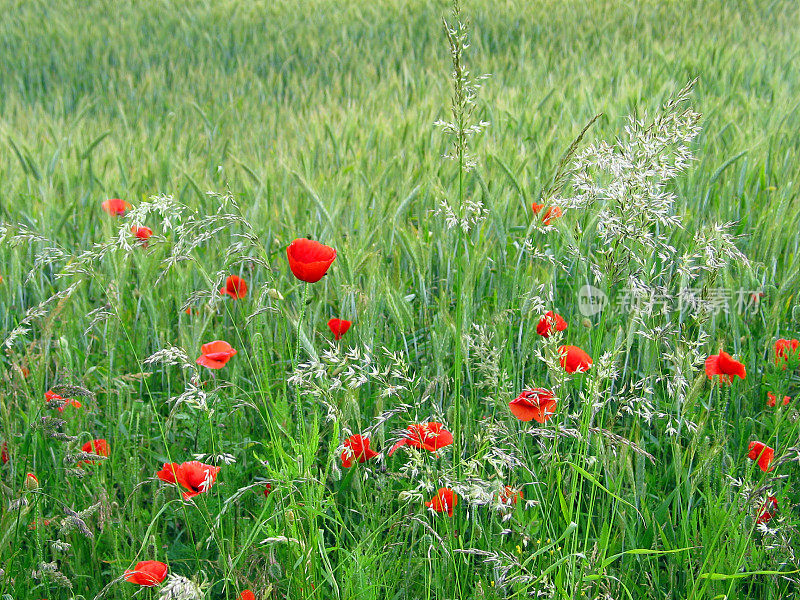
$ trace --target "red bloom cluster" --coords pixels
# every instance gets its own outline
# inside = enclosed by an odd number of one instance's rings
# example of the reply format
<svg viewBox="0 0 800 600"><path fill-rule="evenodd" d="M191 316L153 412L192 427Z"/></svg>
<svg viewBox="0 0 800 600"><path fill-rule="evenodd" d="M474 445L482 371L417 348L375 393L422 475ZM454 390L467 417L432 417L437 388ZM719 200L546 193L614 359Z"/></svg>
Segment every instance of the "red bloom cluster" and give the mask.
<svg viewBox="0 0 800 600"><path fill-rule="evenodd" d="M309 283L314 283L320 280L327 272L336 257L336 250L319 242L305 238L297 238L287 248L287 256L291 271L299 280Z"/></svg>
<svg viewBox="0 0 800 600"><path fill-rule="evenodd" d="M370 449L370 439L362 437L359 433L350 437L344 441L344 449L341 454L342 463L344 468L350 468L354 460L360 463L363 463L370 459L377 457L378 453Z"/></svg>
<svg viewBox="0 0 800 600"><path fill-rule="evenodd" d="M428 422L426 423L410 425L404 433L404 437L393 446L388 453L389 457L400 447L406 445L416 448L434 452L453 443L453 435L445 429L441 422Z"/></svg>
<svg viewBox="0 0 800 600"><path fill-rule="evenodd" d="M499 499L502 504L511 505L516 505L518 501L524 499L523 491L509 486L504 486L503 490L499 493Z"/></svg>
<svg viewBox="0 0 800 600"><path fill-rule="evenodd" d="M576 346L566 345L559 347L559 354L562 367L569 373L582 373L588 371L591 367L593 363L592 358L583 350Z"/></svg>
<svg viewBox="0 0 800 600"><path fill-rule="evenodd" d="M732 383L735 376L745 379L746 375L746 371L744 365L722 350L721 349L718 355L711 355L706 359L705 366L706 373L709 379L713 381L714 377L718 377L720 383L728 382Z"/></svg>
<svg viewBox="0 0 800 600"><path fill-rule="evenodd" d="M181 464L175 463L165 463L162 469L156 474L158 478L167 483L184 487L183 498L188 499L205 492L215 483L220 467L204 464L198 461L189 461Z"/></svg>
<svg viewBox="0 0 800 600"><path fill-rule="evenodd" d="M545 338L549 337L552 330L561 332L567 328L567 323L562 316L552 311L548 311L540 320L537 326L537 333Z"/></svg>
<svg viewBox="0 0 800 600"><path fill-rule="evenodd" d="M64 398L51 390L45 393L46 402L57 401L61 401L61 405L57 408L59 412L63 412L66 407L67 406L71 405L77 408L81 408L82 404L78 401L72 399Z"/></svg>
<svg viewBox="0 0 800 600"><path fill-rule="evenodd" d="M756 524L764 524L770 521L776 514L778 506L777 497L770 495L762 506L756 520Z"/></svg>
<svg viewBox="0 0 800 600"><path fill-rule="evenodd" d="M787 340L789 339L778 339L775 343L774 349L776 365L781 366L784 370L791 364L797 365L800 360L800 341L797 339Z"/></svg>
<svg viewBox="0 0 800 600"><path fill-rule="evenodd" d="M145 587L152 587L164 581L168 572L168 568L166 564L158 561L142 561L137 563L133 570L125 570L124 577L126 581Z"/></svg>
<svg viewBox="0 0 800 600"><path fill-rule="evenodd" d="M111 216L123 216L127 210L132 208L131 204L121 199L108 199L101 204L102 209Z"/></svg>
<svg viewBox="0 0 800 600"><path fill-rule="evenodd" d="M344 334L348 331L352 324L350 321L336 318L333 318L328 321L328 326L334 336L334 340L340 340Z"/></svg>
<svg viewBox="0 0 800 600"><path fill-rule="evenodd" d="M549 206L542 217L542 222L545 226L549 226L553 220L562 216L563 212L561 208L557 206ZM538 214L545 208L546 204L538 204L534 202L531 207L534 214Z"/></svg>
<svg viewBox="0 0 800 600"><path fill-rule="evenodd" d="M220 369L225 366L232 356L236 355L237 351L231 347L229 343L219 340L218 340L201 345L201 355L196 361L197 364L212 369Z"/></svg>
<svg viewBox="0 0 800 600"><path fill-rule="evenodd" d="M762 471L767 472L772 470L771 463L774 458L774 449L758 441L754 441L749 444L748 458L757 462L758 466Z"/></svg>
<svg viewBox="0 0 800 600"><path fill-rule="evenodd" d="M110 453L107 440L103 439L95 439L85 443L81 448L83 452L94 454L101 456L108 457ZM88 460L83 462L87 464L94 464L95 461Z"/></svg>
<svg viewBox="0 0 800 600"><path fill-rule="evenodd" d="M775 407L777 404L777 398L775 394L769 391L767 395L768 396L767 405L769 407ZM788 405L791 399L789 396L784 396L782 400L782 405Z"/></svg>
<svg viewBox="0 0 800 600"><path fill-rule="evenodd" d="M456 493L452 489L443 487L438 490L436 495L429 501L425 503L427 507L438 513L445 512L451 517L453 516L453 511L458 502L458 498Z"/></svg>
<svg viewBox="0 0 800 600"><path fill-rule="evenodd" d="M131 229L132 234L137 238L144 241L148 240L153 234L153 230L148 227L144 226L132 226Z"/></svg>
<svg viewBox="0 0 800 600"><path fill-rule="evenodd" d="M535 388L535 389L523 391L517 398L509 402L509 407L512 413L520 420L525 422L535 420L540 423L544 423L552 417L555 413L557 405L557 399L552 391L541 388Z"/></svg>
<svg viewBox="0 0 800 600"><path fill-rule="evenodd" d="M226 277L225 286L219 290L221 295L227 295L234 299L241 299L246 296L248 289L246 281L242 278L236 275Z"/></svg>

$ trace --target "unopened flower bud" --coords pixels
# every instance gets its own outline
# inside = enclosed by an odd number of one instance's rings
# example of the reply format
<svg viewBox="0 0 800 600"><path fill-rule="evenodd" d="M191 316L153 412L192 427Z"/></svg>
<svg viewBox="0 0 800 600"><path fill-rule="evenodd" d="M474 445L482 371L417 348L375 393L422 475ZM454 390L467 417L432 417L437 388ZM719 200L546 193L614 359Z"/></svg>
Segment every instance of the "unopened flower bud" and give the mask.
<svg viewBox="0 0 800 600"><path fill-rule="evenodd" d="M31 473L27 473L24 482L24 489L28 491L33 491L39 489L39 482L36 476Z"/></svg>

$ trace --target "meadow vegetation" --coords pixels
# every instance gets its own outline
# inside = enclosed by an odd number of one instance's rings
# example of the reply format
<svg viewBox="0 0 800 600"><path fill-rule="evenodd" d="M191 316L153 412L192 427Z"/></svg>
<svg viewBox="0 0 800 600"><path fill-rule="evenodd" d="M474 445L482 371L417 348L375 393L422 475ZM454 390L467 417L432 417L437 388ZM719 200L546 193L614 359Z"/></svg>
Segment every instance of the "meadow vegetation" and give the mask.
<svg viewBox="0 0 800 600"><path fill-rule="evenodd" d="M0 1L0 443L0 599L154 599L165 600L560 598L616 599L789 598L799 593L798 492L792 481L800 460L800 297L800 75L797 68L800 9L795 1L714 0L690 2L464 0L460 14L449 2L416 0L86 1Z"/></svg>

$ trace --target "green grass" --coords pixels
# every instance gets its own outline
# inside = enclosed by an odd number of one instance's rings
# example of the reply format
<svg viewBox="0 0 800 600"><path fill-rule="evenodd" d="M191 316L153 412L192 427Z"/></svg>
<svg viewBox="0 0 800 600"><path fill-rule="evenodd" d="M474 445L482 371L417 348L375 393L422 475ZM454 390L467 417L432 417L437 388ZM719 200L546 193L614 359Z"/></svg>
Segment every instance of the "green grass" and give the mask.
<svg viewBox="0 0 800 600"><path fill-rule="evenodd" d="M449 116L451 65L441 21L450 3L415 0L218 2L0 2L0 221L10 225L0 249L0 338L5 339L31 308L77 282L73 295L53 302L0 356L0 433L12 459L0 468L0 594L16 599L129 598L136 588L116 578L139 560L167 561L171 572L208 583L206 597L233 599L247 587L261 598L379 599L522 598L538 592L557 598L790 598L798 591L796 462L789 460L767 476L745 458L749 441L759 439L791 458L799 440L796 401L778 410L765 407L766 391L797 396L798 374L772 365L774 339L800 337L800 140L797 3L789 1L529 2L470 0L463 8L471 23L467 65L473 74L491 73L478 94L477 117L492 124L471 142L479 166L464 177L464 196L483 200L489 216L469 237L455 234L434 211L442 197L458 198L459 170L442 158L450 142L432 124ZM679 332L648 340L637 335L629 314L611 310L587 320L578 312L578 289L598 284L568 241L589 257L597 252L595 215L568 211L547 234L533 230L530 206L549 186L564 152L593 116L602 113L581 144L622 136L628 114L650 114L696 76L690 103L703 117L692 164L672 187L685 228L668 234L679 253L698 249L694 236L712 222L728 223L753 267L735 262L701 281L707 289L764 290L758 310L694 320L665 317ZM217 232L168 269L162 262L185 237L148 218L156 236L148 246L110 252L81 273L59 277L84 250L115 237L120 222L101 211L100 202L116 196L137 205L158 194L170 194L203 229L222 201L208 190L236 199ZM507 403L526 387L554 387L561 376L536 356L544 347L530 298L540 285L553 290L552 305L570 324L563 338L599 358L612 351L619 376L603 377L596 368L563 384L558 414L534 432L510 414ZM300 393L286 381L294 365L329 348L329 317L354 320L340 347L370 349L380 364L389 364L384 350L403 353L414 382L396 396L383 397L379 379L352 390ZM342 469L338 450L346 434L373 428L372 447L386 454L397 430L428 419L444 421L457 440L438 455L397 452L388 460ZM186 389L191 370L142 362L158 350L179 345L193 363L203 342L227 339L239 352L222 371L200 371L210 410L167 403ZM228 452L237 463L223 466L215 485L191 504L153 477L164 462ZM701 367L671 366L662 354L701 337L703 357L723 347L745 363L748 376L729 387L710 386ZM337 248L338 256L326 278L306 289L289 272L284 248L305 235ZM678 372L689 381L685 403L654 380L644 394L654 411L699 426L671 437L662 418L647 420L620 410L630 384ZM473 479L521 487L533 506L518 503L510 519L467 500ZM413 491L422 483L460 485L465 490L452 518L431 514ZM112 455L78 479L63 458L92 437L108 439ZM223 273L240 273L251 285L247 298L208 305L209 295L192 300L193 315L180 310L193 293L213 293ZM65 383L88 389L82 409L46 410L44 392ZM753 516L765 491L745 500L746 493L764 484L779 501L772 536L757 531ZM78 512L100 503L85 521L94 537L59 530L67 507ZM40 563L56 561L73 589L30 576ZM458 341L475 323L492 336L479 353ZM71 444L46 435L43 416L64 418ZM566 266L562 270L517 250L525 239ZM403 404L412 407L376 426L376 417ZM43 239L11 243L23 226ZM40 490L23 489L28 471L40 478ZM498 466L501 453L520 459L515 467ZM56 538L72 545L66 553L51 547ZM578 435L552 438L568 428Z"/></svg>

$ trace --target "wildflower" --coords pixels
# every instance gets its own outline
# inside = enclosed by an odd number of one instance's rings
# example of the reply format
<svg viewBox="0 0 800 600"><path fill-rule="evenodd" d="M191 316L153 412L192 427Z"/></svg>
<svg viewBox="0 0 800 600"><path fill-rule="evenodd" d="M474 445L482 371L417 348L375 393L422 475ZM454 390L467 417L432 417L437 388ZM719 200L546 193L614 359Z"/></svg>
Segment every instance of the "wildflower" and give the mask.
<svg viewBox="0 0 800 600"><path fill-rule="evenodd" d="M344 334L348 331L352 324L350 321L340 319L336 318L333 318L328 321L328 326L334 336L334 340L340 340Z"/></svg>
<svg viewBox="0 0 800 600"><path fill-rule="evenodd" d="M38 528L39 524L38 520L34 519L28 526L28 529L34 531ZM46 527L50 526L52 520L48 519L42 519L41 524L42 526Z"/></svg>
<svg viewBox="0 0 800 600"><path fill-rule="evenodd" d="M502 504L511 505L516 505L518 501L524 499L523 491L509 486L504 486L503 490L499 493L499 499Z"/></svg>
<svg viewBox="0 0 800 600"><path fill-rule="evenodd" d="M197 364L212 369L220 369L238 352L225 341L218 340L202 345L201 350L201 355L196 361Z"/></svg>
<svg viewBox="0 0 800 600"><path fill-rule="evenodd" d="M319 242L305 238L297 238L287 248L287 256L291 271L299 280L309 283L314 283L318 281L324 276L336 257L336 250Z"/></svg>
<svg viewBox="0 0 800 600"><path fill-rule="evenodd" d="M564 331L567 327L567 323L561 316L553 311L548 311L540 320L537 326L537 333L543 337L548 338L553 328L557 331Z"/></svg>
<svg viewBox="0 0 800 600"><path fill-rule="evenodd" d="M787 339L778 339L775 343L774 349L776 365L781 366L785 370L789 362L800 360L800 341L796 339L789 340Z"/></svg>
<svg viewBox="0 0 800 600"><path fill-rule="evenodd" d="M777 403L777 399L774 393L768 391L768 395L767 406L770 407L775 407ZM782 402L783 405L788 405L791 399L789 396L784 396Z"/></svg>
<svg viewBox="0 0 800 600"><path fill-rule="evenodd" d="M272 491L272 485L271 483L267 483L263 492L264 496L267 497L269 496Z"/></svg>
<svg viewBox="0 0 800 600"><path fill-rule="evenodd" d="M132 226L131 229L132 234L137 238L145 241L149 239L153 235L153 231L149 227L143 226Z"/></svg>
<svg viewBox="0 0 800 600"><path fill-rule="evenodd" d="M188 499L205 492L213 485L216 480L217 475L221 467L213 466L202 463L198 461L189 461L181 464L173 463L165 463L162 469L156 474L158 478L167 483L178 485L187 489L183 493L183 498Z"/></svg>
<svg viewBox="0 0 800 600"><path fill-rule="evenodd" d="M705 368L708 379L713 380L715 376L719 376L720 383L723 383L727 377L728 383L732 383L735 375L745 380L746 372L744 365L740 362L732 358L732 356L721 350L718 355L710 355L705 362Z"/></svg>
<svg viewBox="0 0 800 600"><path fill-rule="evenodd" d="M454 508L457 504L458 498L454 491L449 488L439 488L436 495L429 501L424 503L426 506L439 513L447 511L448 516L452 517Z"/></svg>
<svg viewBox="0 0 800 600"><path fill-rule="evenodd" d="M54 400L58 401L62 401L61 405L57 407L59 412L63 412L65 407L68 405L71 405L77 408L81 408L82 404L78 401L71 399L66 399L51 390L45 393L45 398L48 403Z"/></svg>
<svg viewBox="0 0 800 600"><path fill-rule="evenodd" d="M771 461L774 459L774 449L758 441L754 441L749 444L748 458L755 461L757 460L759 468L765 472L772 470L770 466Z"/></svg>
<svg viewBox="0 0 800 600"><path fill-rule="evenodd" d="M404 437L393 446L388 453L390 457L400 446L407 445L416 448L424 449L431 452L436 451L453 443L453 437L451 433L445 429L441 423L437 422L428 422L426 423L410 425L404 433Z"/></svg>
<svg viewBox="0 0 800 600"><path fill-rule="evenodd" d="M542 218L542 222L545 226L549 226L552 221L562 216L563 212L561 208L557 206L551 206L546 209L544 216ZM538 204L534 202L532 205L532 210L534 214L538 214L545 208L545 204Z"/></svg>
<svg viewBox="0 0 800 600"><path fill-rule="evenodd" d="M0 446L0 463L5 464L9 462L9 456L7 444L4 440Z"/></svg>
<svg viewBox="0 0 800 600"><path fill-rule="evenodd" d="M124 576L126 581L142 586L148 587L152 587L162 582L166 577L168 569L167 564L157 561L142 561L137 563L134 569L125 571Z"/></svg>
<svg viewBox="0 0 800 600"><path fill-rule="evenodd" d="M35 491L40 487L38 479L35 475L31 473L27 473L24 482L23 486L25 490L30 491Z"/></svg>
<svg viewBox="0 0 800 600"><path fill-rule="evenodd" d="M126 211L131 209L132 205L129 203L120 199L109 199L104 201L101 206L103 210L111 216L120 216L124 215Z"/></svg>
<svg viewBox="0 0 800 600"><path fill-rule="evenodd" d="M245 590L239 595L239 600L256 600L254 593L251 590L247 589L249 590Z"/></svg>
<svg viewBox="0 0 800 600"><path fill-rule="evenodd" d="M514 415L520 420L525 422L535 420L540 423L544 423L552 417L555 412L557 405L557 399L552 391L541 388L535 388L535 389L523 391L517 398L509 402L509 407Z"/></svg>
<svg viewBox="0 0 800 600"><path fill-rule="evenodd" d="M109 457L109 445L105 439L95 439L85 443L81 448L83 452L95 454L100 456ZM88 464L93 464L95 461L84 461Z"/></svg>
<svg viewBox="0 0 800 600"><path fill-rule="evenodd" d="M240 299L245 297L247 293L247 285L244 279L235 275L231 275L226 278L225 287L219 289L220 295L228 295L234 299Z"/></svg>
<svg viewBox="0 0 800 600"><path fill-rule="evenodd" d="M769 495L762 506L757 517L756 522L757 525L764 524L770 521L774 517L778 507L777 497Z"/></svg>
<svg viewBox="0 0 800 600"><path fill-rule="evenodd" d="M561 365L568 373L583 372L587 371L592 365L592 358L583 350L575 346L568 345L564 346L560 346L558 350L559 352Z"/></svg>
<svg viewBox="0 0 800 600"><path fill-rule="evenodd" d="M343 444L345 448L340 456L344 468L351 468L353 459L360 463L363 463L372 458L379 456L380 454L370 449L370 439L362 437L359 433L349 437Z"/></svg>

